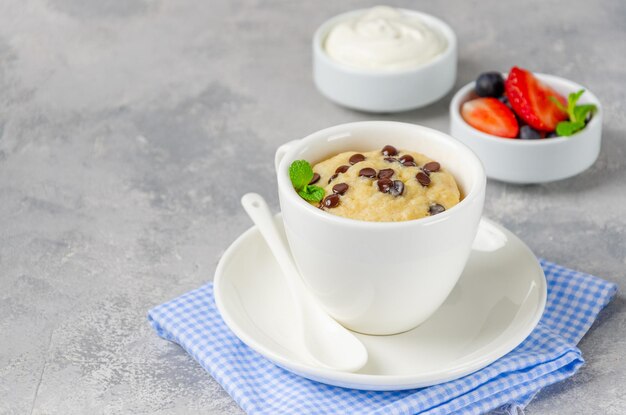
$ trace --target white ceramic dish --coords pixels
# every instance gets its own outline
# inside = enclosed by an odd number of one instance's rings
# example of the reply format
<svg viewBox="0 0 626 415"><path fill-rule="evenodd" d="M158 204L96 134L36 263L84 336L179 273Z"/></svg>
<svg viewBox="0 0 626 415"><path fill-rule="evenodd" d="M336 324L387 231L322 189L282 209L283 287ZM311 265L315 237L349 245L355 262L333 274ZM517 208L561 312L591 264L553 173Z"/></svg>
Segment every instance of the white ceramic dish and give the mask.
<svg viewBox="0 0 626 415"><path fill-rule="evenodd" d="M471 148L483 162L487 177L506 182L522 184L542 183L563 179L577 175L589 168L596 160L600 153L603 111L599 101L592 92L578 84L560 77L534 73L540 80L549 85L564 96L581 89L586 89L579 103L594 103L599 109L584 130L569 137L560 137L532 140L511 139L503 138L484 133L474 128L465 122L460 113L462 104L473 97L475 83L471 82L460 89L454 96L450 105L450 134Z"/></svg>
<svg viewBox="0 0 626 415"><path fill-rule="evenodd" d="M397 390L423 387L456 379L487 366L513 349L525 339L537 324L544 310L546 299L546 282L543 272L534 255L515 235L497 224L483 219L468 263L458 283L446 301L429 320L411 331L391 336L356 335L366 346L369 356L369 363L356 373L341 372L322 368L307 360L307 354L295 335L293 305L279 268L257 229L253 227L240 236L226 251L219 263L215 277L215 297L218 308L228 327L247 345L279 366L307 378L332 385L367 390Z"/></svg>
<svg viewBox="0 0 626 415"><path fill-rule="evenodd" d="M324 44L327 34L334 25L355 15L363 13L367 10L356 10L333 17L319 27L313 36L313 77L318 90L329 99L341 105L358 110L379 113L398 112L422 107L438 100L451 90L456 78L457 60L457 41L454 31L443 21L431 15L413 10L399 9L405 13L418 16L426 24L444 36L447 42L446 50L430 62L413 69L393 71L379 71L354 68L337 62L328 56L324 49Z"/></svg>
<svg viewBox="0 0 626 415"><path fill-rule="evenodd" d="M473 152L453 138L436 130L413 124L383 121L366 121L345 124L327 128L281 146L276 152L276 166L279 195L289 247L306 286L329 314L347 328L363 333L385 335L410 330L428 318L443 302L455 285L466 263L482 212L486 183L483 166ZM294 190L287 171L294 160L307 160L314 163L343 152L380 150L388 143L400 149L420 152L441 163L442 167L454 176L463 196L461 202L442 213L416 220L397 222L370 222L344 218L321 210L303 200Z"/></svg>

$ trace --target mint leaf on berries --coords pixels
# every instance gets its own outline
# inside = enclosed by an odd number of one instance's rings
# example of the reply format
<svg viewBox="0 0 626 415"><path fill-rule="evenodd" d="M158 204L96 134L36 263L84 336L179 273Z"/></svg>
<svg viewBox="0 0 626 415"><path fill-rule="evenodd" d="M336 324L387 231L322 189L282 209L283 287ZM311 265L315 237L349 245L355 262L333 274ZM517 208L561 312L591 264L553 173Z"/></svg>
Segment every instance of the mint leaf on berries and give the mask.
<svg viewBox="0 0 626 415"><path fill-rule="evenodd" d="M570 136L584 128L586 124L587 115L597 112L597 107L593 104L587 104L577 105L578 101L585 91L584 89L569 94L568 99L567 108L565 108L559 100L552 96L551 95L550 100L555 103L558 107L567 113L569 117L569 121L563 121L558 124L557 123L556 132L559 136Z"/></svg>
<svg viewBox="0 0 626 415"><path fill-rule="evenodd" d="M556 132L559 136L571 136L576 132L583 129L585 125L584 122L579 122L563 121L558 124L557 123Z"/></svg>
<svg viewBox="0 0 626 415"><path fill-rule="evenodd" d="M589 113L593 114L596 110L596 106L592 104L586 104L582 105L577 105L574 109L574 113L576 120L576 122L585 122Z"/></svg>
<svg viewBox="0 0 626 415"><path fill-rule="evenodd" d="M323 188L313 185L308 185L313 178L313 171L311 165L305 160L296 160L289 166L289 173L290 179L297 193L304 199L310 202L319 202L324 198L325 192Z"/></svg>

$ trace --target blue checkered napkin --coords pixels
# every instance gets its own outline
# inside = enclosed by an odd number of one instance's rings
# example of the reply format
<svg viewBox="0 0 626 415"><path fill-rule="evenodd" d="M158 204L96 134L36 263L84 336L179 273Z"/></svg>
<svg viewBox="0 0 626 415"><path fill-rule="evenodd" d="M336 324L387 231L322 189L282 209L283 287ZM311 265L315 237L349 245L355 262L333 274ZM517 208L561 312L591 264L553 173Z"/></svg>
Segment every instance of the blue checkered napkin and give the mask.
<svg viewBox="0 0 626 415"><path fill-rule="evenodd" d="M617 290L615 285L587 274L573 271L545 261L541 261L548 283L548 299L546 309L538 326L524 342L507 355L483 369L457 380L430 387L405 391L378 392L354 390L330 386L305 379L279 368L249 348L233 335L222 320L214 304L213 287L210 283L150 310L149 321L161 337L179 344L210 373L248 414L260 415L293 414L301 415L310 414L481 414L497 408L509 410L527 405L539 389L573 375L583 363L580 351L574 346L588 330L599 312L611 299Z"/></svg>

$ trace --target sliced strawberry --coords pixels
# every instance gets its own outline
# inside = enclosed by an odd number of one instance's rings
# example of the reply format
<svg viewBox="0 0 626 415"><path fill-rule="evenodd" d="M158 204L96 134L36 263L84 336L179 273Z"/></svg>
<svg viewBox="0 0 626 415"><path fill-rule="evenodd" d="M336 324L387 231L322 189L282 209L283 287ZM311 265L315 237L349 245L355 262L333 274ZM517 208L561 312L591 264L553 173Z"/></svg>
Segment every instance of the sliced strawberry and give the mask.
<svg viewBox="0 0 626 415"><path fill-rule="evenodd" d="M504 104L499 99L489 97L487 98L479 98L468 101L463 104L461 110L461 114L465 121L473 127L483 132L494 135L507 138L513 138L517 137L519 128L517 121L513 112Z"/></svg>
<svg viewBox="0 0 626 415"><path fill-rule="evenodd" d="M549 97L554 95L564 106L568 106L566 99L551 88L540 81L529 71L514 66L509 73L508 77L505 83L505 89L506 95L515 113L523 120L532 127L540 131L554 131L559 122L568 119L568 114L560 109Z"/></svg>

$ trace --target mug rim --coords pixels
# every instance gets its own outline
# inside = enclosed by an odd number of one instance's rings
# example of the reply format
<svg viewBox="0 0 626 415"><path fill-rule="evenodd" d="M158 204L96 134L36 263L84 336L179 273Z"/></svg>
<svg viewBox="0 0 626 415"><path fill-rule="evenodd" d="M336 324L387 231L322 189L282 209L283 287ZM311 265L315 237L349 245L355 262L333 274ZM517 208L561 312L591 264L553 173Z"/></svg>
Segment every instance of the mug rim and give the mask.
<svg viewBox="0 0 626 415"><path fill-rule="evenodd" d="M467 146L444 132L417 124L393 121L359 121L336 125L319 130L293 142L279 161L277 171L277 177L279 192L284 188L287 199L301 210L310 214L323 221L341 226L370 228L374 230L407 226L427 226L446 220L452 215L458 214L484 193L486 188L486 175L483 164L475 153ZM459 151L463 153L472 165L467 169L474 171L477 176L461 201L452 207L437 215L403 221L367 221L359 219L348 218L326 212L315 207L301 198L293 188L285 164L289 160L294 158L294 154L304 147L324 138L336 135L342 131L355 127L382 125L392 128L397 127L411 128L439 136L443 140L452 145Z"/></svg>

